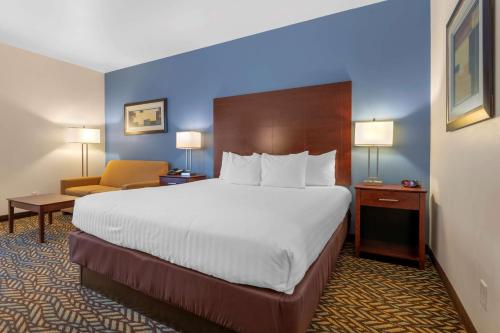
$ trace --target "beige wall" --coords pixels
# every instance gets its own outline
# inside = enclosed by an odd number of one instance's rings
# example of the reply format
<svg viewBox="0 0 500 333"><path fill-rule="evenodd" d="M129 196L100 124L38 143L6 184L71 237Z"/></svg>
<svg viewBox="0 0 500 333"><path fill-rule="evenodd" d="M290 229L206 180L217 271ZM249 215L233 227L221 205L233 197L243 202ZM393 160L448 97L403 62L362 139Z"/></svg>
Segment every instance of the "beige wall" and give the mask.
<svg viewBox="0 0 500 333"><path fill-rule="evenodd" d="M445 132L446 94L445 64L446 60L446 46L445 27L457 1L431 0L431 173L431 247L459 296L474 324L478 332L493 333L500 332L500 117L453 132ZM496 39L496 113L500 116L500 70L500 32L497 24ZM487 312L480 305L480 279L484 279L488 285L488 297ZM500 17L500 2L495 0L497 23Z"/></svg>
<svg viewBox="0 0 500 333"><path fill-rule="evenodd" d="M28 195L32 193L59 192L59 178L81 176L81 154L79 144L64 144L64 128L68 125L83 125L104 127L104 76L100 73L5 45L0 43L0 215L8 213L5 198L13 196ZM104 144L90 147L90 174L99 174L104 168Z"/></svg>

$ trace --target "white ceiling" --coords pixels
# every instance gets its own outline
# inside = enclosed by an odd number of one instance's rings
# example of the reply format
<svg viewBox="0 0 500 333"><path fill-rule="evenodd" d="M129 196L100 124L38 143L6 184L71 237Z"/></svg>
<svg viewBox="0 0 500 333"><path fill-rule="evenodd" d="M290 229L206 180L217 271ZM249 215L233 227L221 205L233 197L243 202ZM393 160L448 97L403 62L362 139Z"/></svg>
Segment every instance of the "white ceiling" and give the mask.
<svg viewBox="0 0 500 333"><path fill-rule="evenodd" d="M379 0L183 0L0 0L0 42L99 71L106 72L208 46L265 31L346 10L383 1Z"/></svg>

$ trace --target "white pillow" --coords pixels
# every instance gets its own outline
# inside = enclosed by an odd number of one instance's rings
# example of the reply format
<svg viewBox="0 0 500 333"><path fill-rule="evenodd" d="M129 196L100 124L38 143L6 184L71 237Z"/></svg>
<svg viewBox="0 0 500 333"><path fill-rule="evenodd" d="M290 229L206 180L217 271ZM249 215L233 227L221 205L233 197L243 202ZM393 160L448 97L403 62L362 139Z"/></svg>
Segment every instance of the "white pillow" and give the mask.
<svg viewBox="0 0 500 333"><path fill-rule="evenodd" d="M308 152L306 151L302 153L286 155L275 155L263 154L261 160L262 176L261 185L264 186L283 187L292 188L305 188L306 183L305 180Z"/></svg>
<svg viewBox="0 0 500 333"><path fill-rule="evenodd" d="M224 179L226 181L233 184L250 185L256 186L260 184L261 172L261 156L255 153L250 156L243 156L233 153L229 153L228 162L225 172Z"/></svg>
<svg viewBox="0 0 500 333"><path fill-rule="evenodd" d="M309 155L307 160L306 179L306 186L331 186L335 185L335 170L336 150L320 155Z"/></svg>
<svg viewBox="0 0 500 333"><path fill-rule="evenodd" d="M221 169L220 170L219 178L223 180L226 178L227 171L228 169L229 159L229 155L230 153L224 151L222 157Z"/></svg>

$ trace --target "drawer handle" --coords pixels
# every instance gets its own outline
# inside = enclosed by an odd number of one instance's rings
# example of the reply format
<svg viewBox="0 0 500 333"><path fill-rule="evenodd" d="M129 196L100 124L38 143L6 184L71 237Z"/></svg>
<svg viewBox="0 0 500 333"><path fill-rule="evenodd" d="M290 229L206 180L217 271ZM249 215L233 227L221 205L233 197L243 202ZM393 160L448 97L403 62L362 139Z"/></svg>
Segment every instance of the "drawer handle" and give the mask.
<svg viewBox="0 0 500 333"><path fill-rule="evenodd" d="M173 182L168 182L167 185L177 185L177 183Z"/></svg>
<svg viewBox="0 0 500 333"><path fill-rule="evenodd" d="M380 201L387 202L399 202L399 200L397 199L381 198L377 199Z"/></svg>

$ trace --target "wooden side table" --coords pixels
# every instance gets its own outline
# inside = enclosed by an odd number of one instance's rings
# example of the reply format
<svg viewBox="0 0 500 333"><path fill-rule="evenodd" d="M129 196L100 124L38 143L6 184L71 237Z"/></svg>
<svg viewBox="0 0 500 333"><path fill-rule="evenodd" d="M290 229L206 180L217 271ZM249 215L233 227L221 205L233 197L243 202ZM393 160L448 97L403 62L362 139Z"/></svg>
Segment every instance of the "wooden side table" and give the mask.
<svg viewBox="0 0 500 333"><path fill-rule="evenodd" d="M45 214L48 214L48 220L49 224L52 224L52 213L67 208L73 208L76 197L72 196L56 194L44 194L40 195L37 195L6 199L8 200L9 218L9 233L14 233L14 209L15 207L37 213L38 214L39 228L39 242L44 244L45 238L45 223L44 218Z"/></svg>
<svg viewBox="0 0 500 333"><path fill-rule="evenodd" d="M421 270L425 268L425 232L426 210L426 190L422 188L406 188L399 185L384 185L374 186L359 184L355 186L356 192L355 250L357 257L361 252L417 261ZM379 227L385 222L394 229L398 229L403 222L402 215L407 219L409 230L416 230L415 234L409 233L410 243L389 241L386 235L390 235L393 230L389 230ZM364 233L364 228L378 229L377 233L383 236L381 240ZM376 207L371 213L366 208ZM395 239L399 236L396 231Z"/></svg>
<svg viewBox="0 0 500 333"><path fill-rule="evenodd" d="M160 176L160 185L163 186L168 186L181 184L193 182L201 180L205 180L207 178L206 175L200 174L193 174L195 175L188 176L174 175L170 175Z"/></svg>

